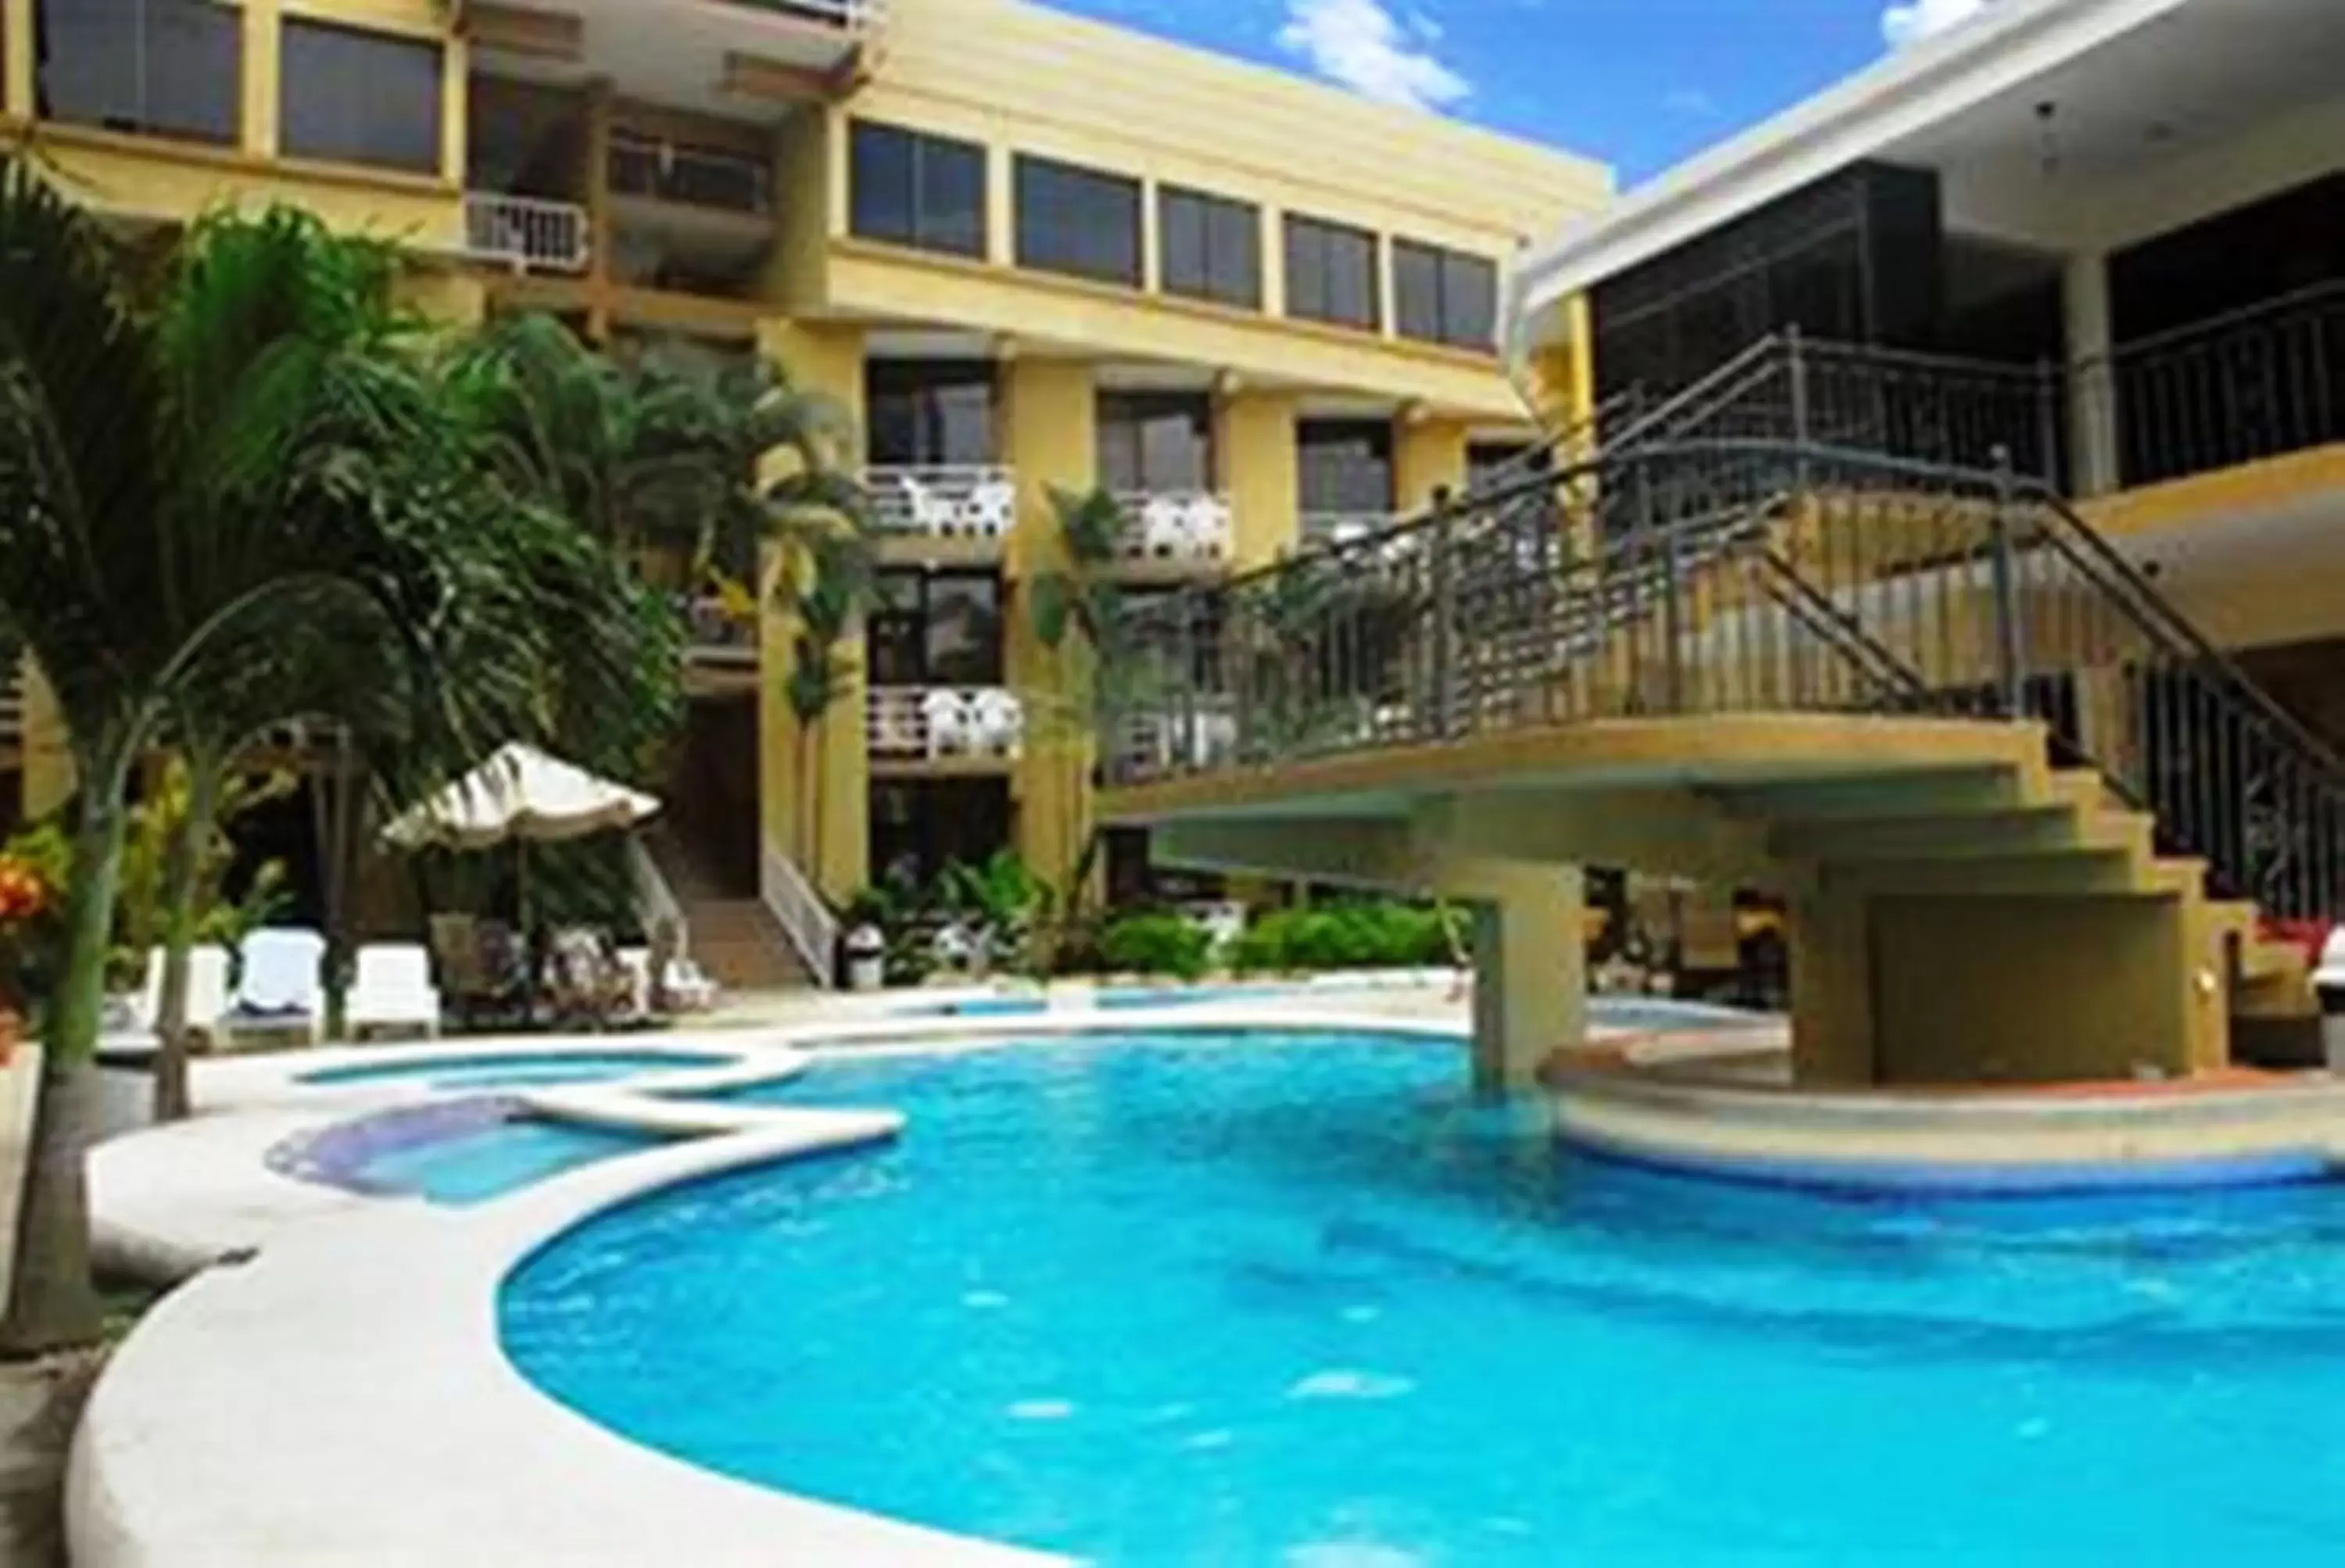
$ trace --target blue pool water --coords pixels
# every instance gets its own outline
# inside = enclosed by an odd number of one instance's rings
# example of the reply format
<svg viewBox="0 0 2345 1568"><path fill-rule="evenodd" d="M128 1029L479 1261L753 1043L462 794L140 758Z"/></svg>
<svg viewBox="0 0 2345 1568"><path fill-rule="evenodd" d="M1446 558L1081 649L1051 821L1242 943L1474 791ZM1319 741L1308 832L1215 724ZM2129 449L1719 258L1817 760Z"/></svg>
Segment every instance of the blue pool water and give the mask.
<svg viewBox="0 0 2345 1568"><path fill-rule="evenodd" d="M601 1082L643 1073L721 1066L736 1059L728 1054L703 1052L591 1052L570 1050L424 1060L370 1062L324 1069L300 1075L298 1081L310 1085L338 1086L375 1083L421 1084L436 1089L490 1090Z"/></svg>
<svg viewBox="0 0 2345 1568"><path fill-rule="evenodd" d="M373 1155L353 1173L373 1190L418 1194L439 1204L463 1207L483 1202L585 1165L652 1146L659 1141L648 1135L526 1120L481 1127Z"/></svg>
<svg viewBox="0 0 2345 1568"><path fill-rule="evenodd" d="M502 1291L502 1334L517 1366L547 1392L636 1441L728 1474L941 1527L1123 1565L1304 1565L2330 1563L2345 1551L2345 1193L2328 1186L2034 1202L1861 1201L1680 1179L1568 1156L1509 1114L1463 1104L1455 1047L1375 1041L1193 1036L827 1064L771 1098L902 1108L910 1128L898 1145L705 1183L603 1217L526 1262Z"/></svg>

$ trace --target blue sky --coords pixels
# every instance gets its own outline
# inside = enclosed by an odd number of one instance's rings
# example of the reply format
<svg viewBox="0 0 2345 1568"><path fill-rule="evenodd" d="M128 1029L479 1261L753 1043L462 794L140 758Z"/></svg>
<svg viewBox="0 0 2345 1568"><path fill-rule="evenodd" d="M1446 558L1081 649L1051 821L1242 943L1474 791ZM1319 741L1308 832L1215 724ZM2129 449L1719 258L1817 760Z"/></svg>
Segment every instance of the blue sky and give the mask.
<svg viewBox="0 0 2345 1568"><path fill-rule="evenodd" d="M1374 97L1424 105L1470 121L1563 145L1612 163L1631 184L1872 61L1898 40L1962 20L1985 0L1050 0L1052 5L1338 82Z"/></svg>

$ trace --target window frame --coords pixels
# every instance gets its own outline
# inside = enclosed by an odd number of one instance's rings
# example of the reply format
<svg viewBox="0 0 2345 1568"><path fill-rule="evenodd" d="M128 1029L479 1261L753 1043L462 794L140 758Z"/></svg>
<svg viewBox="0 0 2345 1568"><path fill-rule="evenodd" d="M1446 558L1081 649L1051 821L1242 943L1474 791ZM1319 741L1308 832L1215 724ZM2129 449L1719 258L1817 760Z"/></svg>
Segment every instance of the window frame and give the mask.
<svg viewBox="0 0 2345 1568"><path fill-rule="evenodd" d="M1097 392L1094 417L1097 473L1101 485L1117 494L1212 494L1216 490L1219 464L1210 394L1172 392L1143 392L1110 389ZM1201 463L1197 474L1179 477L1177 483L1164 483L1150 472L1146 428L1153 420L1184 418L1194 429ZM1125 484L1111 454L1111 446L1128 443L1129 474L1139 482Z"/></svg>
<svg viewBox="0 0 2345 1568"><path fill-rule="evenodd" d="M1014 262L1021 269L1134 289L1145 285L1145 185L1138 177L1022 151L1014 155L1011 174ZM1071 197L1086 189L1091 196L1107 196L1128 207L1128 225L1114 225L1124 229L1121 251L1112 263L1096 264L1081 253L1082 238L1109 231L1109 226L1095 224L1080 210L1042 212L1037 208L1070 205ZM1039 199L1046 194L1029 182L1045 179L1060 182L1055 203ZM1075 249L1052 256L1053 241L1076 240Z"/></svg>
<svg viewBox="0 0 2345 1568"><path fill-rule="evenodd" d="M152 95L141 82L136 118L60 111L50 106L50 90L43 73L53 63L44 57L49 51L47 6L69 6L75 0L34 0L31 38L11 41L34 49L35 118L50 123L89 127L114 133L231 148L242 143L245 9L241 6L220 6L205 0L130 0L143 31L157 7L209 16L227 32L231 42L226 71L200 74L196 79L222 94L222 102L203 107L224 110L219 126L195 124L192 119L163 122L152 116Z"/></svg>
<svg viewBox="0 0 2345 1568"><path fill-rule="evenodd" d="M435 178L446 177L448 54L445 41L423 36L364 26L308 15L286 14L279 18L278 103L279 150L282 157ZM418 162L343 148L319 149L296 147L291 131L295 122L290 96L298 81L318 79L313 72L290 68L289 62L297 36L331 36L383 49L430 56L432 62L431 108L431 147L428 162Z"/></svg>
<svg viewBox="0 0 2345 1568"><path fill-rule="evenodd" d="M1381 334L1385 327L1383 238L1373 230L1304 213L1289 212L1284 215L1284 253L1286 265L1285 313L1289 318ZM1365 246L1365 313L1357 316L1339 312L1333 302L1340 275L1335 264L1337 241ZM1315 263L1298 253L1298 247L1315 243L1320 249ZM1308 280L1311 287L1298 290L1298 280Z"/></svg>
<svg viewBox="0 0 2345 1568"><path fill-rule="evenodd" d="M1489 257L1396 236L1391 243L1395 325L1397 335L1409 341L1495 354L1497 345L1498 265ZM1477 286L1487 282L1487 331L1478 333L1460 325L1457 290L1462 286L1461 273ZM1429 267L1430 301L1414 300L1408 285L1417 267ZM1429 322L1411 305L1430 303Z"/></svg>
<svg viewBox="0 0 2345 1568"><path fill-rule="evenodd" d="M991 149L984 144L893 122L856 117L849 120L848 141L848 234L858 239L983 261L991 254L990 199ZM878 224L864 198L870 188L864 172L863 153L883 138L899 138L907 159L907 188L901 194L905 220L900 227ZM934 221L941 207L929 199L931 184L946 181L945 170L929 168L930 161L960 160L965 166L959 173L974 173L974 206L967 214L952 213L950 221Z"/></svg>
<svg viewBox="0 0 2345 1568"><path fill-rule="evenodd" d="M1000 572L985 569L890 566L878 573L873 606L866 615L867 664L873 687L911 688L1000 687L1005 684L1010 593ZM989 592L995 635L980 675L946 678L940 672L935 640L940 587L974 589L981 585ZM878 667L898 652L909 652L915 673L909 677L881 677ZM907 601L895 600L890 592L898 587L910 590Z"/></svg>
<svg viewBox="0 0 2345 1568"><path fill-rule="evenodd" d="M1162 184L1157 189L1159 286L1165 294L1260 313L1264 304L1264 248L1262 230L1262 209L1258 204L1179 185ZM1174 204L1193 204L1197 211L1201 245L1193 283L1184 283L1183 270L1176 267L1172 239ZM1224 270L1217 264L1216 219L1244 222L1246 235L1243 277L1232 282L1222 281Z"/></svg>

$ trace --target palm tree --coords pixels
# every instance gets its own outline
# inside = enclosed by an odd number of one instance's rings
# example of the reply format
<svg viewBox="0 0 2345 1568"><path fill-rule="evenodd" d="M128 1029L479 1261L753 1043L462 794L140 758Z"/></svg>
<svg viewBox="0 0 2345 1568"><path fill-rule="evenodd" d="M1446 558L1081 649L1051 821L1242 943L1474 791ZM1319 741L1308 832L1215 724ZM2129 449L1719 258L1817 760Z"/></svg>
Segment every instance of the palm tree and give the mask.
<svg viewBox="0 0 2345 1568"><path fill-rule="evenodd" d="M509 581L516 565L462 472L429 461L440 450L430 386L392 347L386 255L330 238L314 220L287 212L200 225L166 280L159 309L141 311L107 232L18 162L0 163L0 628L22 639L54 687L78 779L61 977L45 1014L43 1073L1 1352L35 1353L95 1338L82 1168L130 771L159 739L214 748L262 703L249 694L311 656L345 672L339 689L393 697L439 755L480 748L529 710L539 672L557 656L542 619L513 613L530 590Z"/></svg>

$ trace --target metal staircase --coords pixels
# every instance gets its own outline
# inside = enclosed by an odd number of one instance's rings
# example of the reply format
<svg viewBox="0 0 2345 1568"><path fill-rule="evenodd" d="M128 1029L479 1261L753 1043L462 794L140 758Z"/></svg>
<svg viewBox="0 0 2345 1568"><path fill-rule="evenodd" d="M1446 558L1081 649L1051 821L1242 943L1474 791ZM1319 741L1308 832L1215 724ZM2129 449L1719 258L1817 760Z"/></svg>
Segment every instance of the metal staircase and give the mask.
<svg viewBox="0 0 2345 1568"><path fill-rule="evenodd" d="M1560 467L1514 473L1377 535L1305 553L1244 579L1189 590L1124 627L1124 701L1180 736L1118 783L1599 718L1744 713L1941 716L2040 725L2062 802L2149 823L2159 878L2198 876L2210 900L2295 921L2345 914L2345 765L2198 633L2061 494L2063 393L2056 376L1784 338L1767 339L1675 397L1608 404L1595 430L1559 442Z"/></svg>

